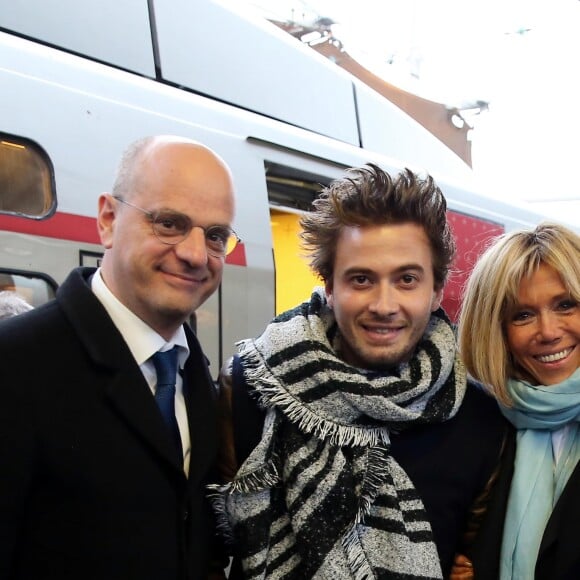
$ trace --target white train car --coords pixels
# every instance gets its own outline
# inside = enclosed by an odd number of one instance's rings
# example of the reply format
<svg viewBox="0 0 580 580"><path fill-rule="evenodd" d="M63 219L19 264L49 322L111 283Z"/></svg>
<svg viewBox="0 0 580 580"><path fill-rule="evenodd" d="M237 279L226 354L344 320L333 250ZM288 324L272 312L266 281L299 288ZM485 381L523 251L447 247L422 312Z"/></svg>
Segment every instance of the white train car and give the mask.
<svg viewBox="0 0 580 580"><path fill-rule="evenodd" d="M265 21L248 17L212 0L102 0L90 3L67 0L15 2L0 0L0 288L16 287L36 304L50 298L73 266L98 263L101 252L95 222L98 194L110 189L118 160L126 144L141 136L162 133L185 135L209 145L224 157L233 170L239 200L235 228L244 243L228 258L220 291L199 310L194 324L216 372L238 339L258 333L276 311L276 284L291 288L297 276L281 271L274 249L271 213L301 210L315 197L317 185L342 175L345 168L372 161L394 172L405 166L431 173L445 192L460 250L457 276L447 288L447 308L453 313L457 305L458 289L484 239L499 232L539 222L543 216L487 198L474 191L470 169L432 135L389 102L328 61Z"/></svg>

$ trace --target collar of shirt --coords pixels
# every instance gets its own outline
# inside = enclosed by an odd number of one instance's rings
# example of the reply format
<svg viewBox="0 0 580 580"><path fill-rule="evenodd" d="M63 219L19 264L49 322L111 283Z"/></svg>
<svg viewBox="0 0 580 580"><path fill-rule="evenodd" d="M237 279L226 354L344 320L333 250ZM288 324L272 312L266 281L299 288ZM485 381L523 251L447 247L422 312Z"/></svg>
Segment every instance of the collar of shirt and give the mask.
<svg viewBox="0 0 580 580"><path fill-rule="evenodd" d="M560 460L561 456L566 440L570 433L572 425L569 423L559 429L551 432L553 453L554 465L557 465Z"/></svg>
<svg viewBox="0 0 580 580"><path fill-rule="evenodd" d="M94 294L104 307L128 346L153 394L156 386L156 372L151 357L155 352L168 350L175 345L179 347L178 358L179 369L183 369L189 353L185 332L182 325L168 342L118 300L106 285L98 268L92 278L91 287ZM191 445L186 407L183 390L183 380L178 372L176 379L175 412L181 437L184 456L183 465L186 476L189 472Z"/></svg>
<svg viewBox="0 0 580 580"><path fill-rule="evenodd" d="M138 365L143 366L155 352L168 350L175 345L179 347L178 360L179 368L182 369L189 354L189 350L183 326L182 325L168 342L118 300L118 299L107 287L98 268L92 278L91 287L94 294L104 307L127 344Z"/></svg>

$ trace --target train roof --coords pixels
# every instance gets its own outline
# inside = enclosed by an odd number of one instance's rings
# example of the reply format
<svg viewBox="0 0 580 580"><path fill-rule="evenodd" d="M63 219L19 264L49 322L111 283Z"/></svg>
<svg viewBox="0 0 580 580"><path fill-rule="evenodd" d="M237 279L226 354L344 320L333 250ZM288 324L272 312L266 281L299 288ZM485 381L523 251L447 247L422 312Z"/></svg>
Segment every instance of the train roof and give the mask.
<svg viewBox="0 0 580 580"><path fill-rule="evenodd" d="M0 26L4 29L107 64L233 105L336 140L402 160L406 165L427 170L445 178L472 184L473 176L469 166L414 119L367 85L256 14L211 0L153 0L149 2L102 0L97 3L80 3L76 0L59 0L58 9L43 0L29 0L25 3L10 3L3 12ZM0 5L8 4L8 0L0 0Z"/></svg>

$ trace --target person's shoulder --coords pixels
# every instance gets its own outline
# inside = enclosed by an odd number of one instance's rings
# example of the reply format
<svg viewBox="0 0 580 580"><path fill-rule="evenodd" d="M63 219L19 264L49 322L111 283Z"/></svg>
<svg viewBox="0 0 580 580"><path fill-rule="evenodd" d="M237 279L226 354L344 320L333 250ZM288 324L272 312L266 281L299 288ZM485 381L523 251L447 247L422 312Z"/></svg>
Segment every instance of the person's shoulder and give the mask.
<svg viewBox="0 0 580 580"><path fill-rule="evenodd" d="M467 381L466 396L476 401L486 401L486 403L492 403L497 406L495 399L492 394L488 391L484 385L470 377L468 377Z"/></svg>
<svg viewBox="0 0 580 580"><path fill-rule="evenodd" d="M460 437L463 445L468 445L474 454L480 454L482 458L486 457L490 464L497 462L503 442L512 428L501 412L498 403L485 389L482 385L474 381L468 381L466 393L459 410L455 417L455 434Z"/></svg>
<svg viewBox="0 0 580 580"><path fill-rule="evenodd" d="M0 321L0 341L4 342L11 343L19 337L23 337L25 339L34 338L38 339L42 337L39 333L48 331L53 328L57 318L62 314L56 302L53 300L32 310L4 320Z"/></svg>
<svg viewBox="0 0 580 580"><path fill-rule="evenodd" d="M494 397L488 392L482 384L472 379L468 379L466 391L464 399L462 403L461 410L464 415L468 415L478 422L494 421L499 424L503 424L505 420Z"/></svg>
<svg viewBox="0 0 580 580"><path fill-rule="evenodd" d="M53 333L60 333L63 325L67 325L67 316L77 318L86 314L94 313L98 300L92 292L88 280L96 269L79 267L71 271L67 277L57 289L55 298L27 312L0 322L0 339L9 341L21 336L36 336L37 339L41 339Z"/></svg>
<svg viewBox="0 0 580 580"><path fill-rule="evenodd" d="M8 390L19 393L18 397L25 396L42 388L42 384L37 380L47 367L54 366L56 353L62 346L61 336L64 319L56 304L49 302L30 311L0 322L0 357L4 363L0 367L0 387L6 399ZM14 389L13 385L23 386L26 383L27 388Z"/></svg>
<svg viewBox="0 0 580 580"><path fill-rule="evenodd" d="M493 399L491 393L486 389L485 385L468 375L467 380L467 391L472 393L476 396L482 396Z"/></svg>

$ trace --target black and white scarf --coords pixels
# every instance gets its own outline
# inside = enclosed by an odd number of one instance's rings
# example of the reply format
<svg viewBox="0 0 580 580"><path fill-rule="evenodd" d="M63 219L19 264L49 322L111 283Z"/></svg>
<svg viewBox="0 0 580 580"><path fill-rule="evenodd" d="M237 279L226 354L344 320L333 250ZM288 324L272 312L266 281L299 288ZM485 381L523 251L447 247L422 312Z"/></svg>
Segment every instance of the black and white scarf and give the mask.
<svg viewBox="0 0 580 580"><path fill-rule="evenodd" d="M337 357L335 348L337 331L334 317L320 288L315 290L310 300L274 319L259 338L239 343L239 353L246 381L256 392L267 411L262 438L229 485L221 488L216 499L222 527L235 545L247 578L302 580L312 578L335 580L442 578L441 567L424 506L407 474L390 454L389 432L420 424L442 422L456 415L466 389L465 369L457 357L453 330L442 309L434 313L411 361L401 365L390 375L354 368Z"/></svg>

